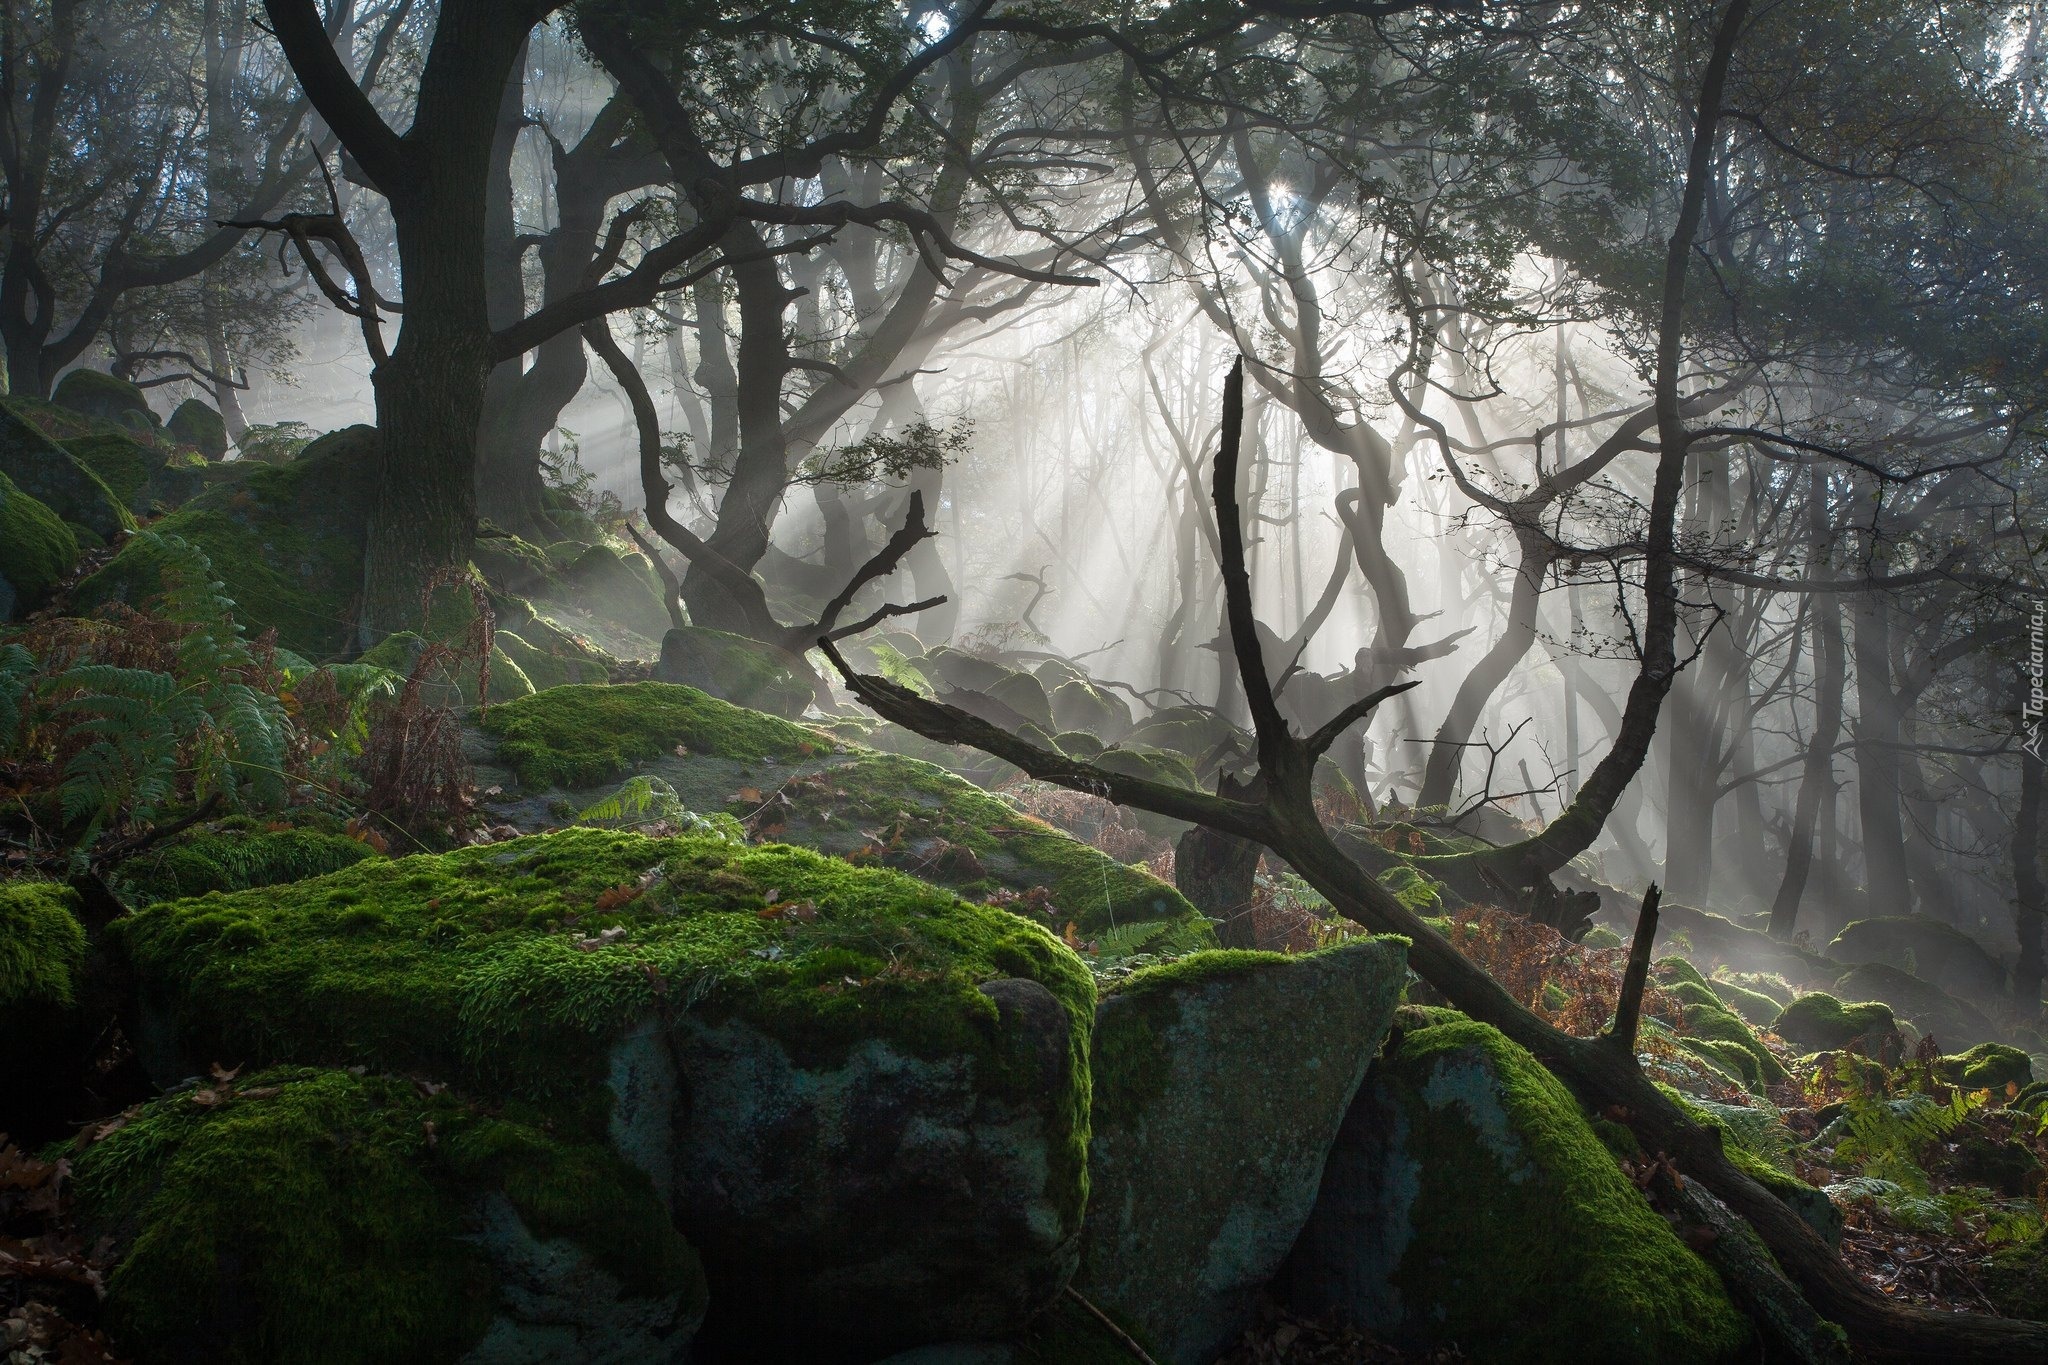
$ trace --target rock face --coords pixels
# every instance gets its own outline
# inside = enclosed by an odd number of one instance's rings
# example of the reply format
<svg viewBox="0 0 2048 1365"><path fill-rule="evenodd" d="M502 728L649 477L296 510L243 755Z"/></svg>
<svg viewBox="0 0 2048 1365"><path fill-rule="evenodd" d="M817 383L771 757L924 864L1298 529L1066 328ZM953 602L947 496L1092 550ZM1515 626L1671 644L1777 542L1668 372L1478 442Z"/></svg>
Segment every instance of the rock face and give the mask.
<svg viewBox="0 0 2048 1365"><path fill-rule="evenodd" d="M73 1146L76 1186L86 1226L115 1240L121 1258L107 1285L107 1317L121 1339L145 1345L152 1362L468 1361L480 1365L683 1361L707 1300L700 1263L652 1196L645 1176L599 1145L562 1139L405 1078L283 1067L165 1096L93 1141L94 1129Z"/></svg>
<svg viewBox="0 0 2048 1365"><path fill-rule="evenodd" d="M653 674L656 681L691 687L724 701L792 719L801 716L812 699L812 689L798 678L777 651L759 642L729 633L696 627L670 628L662 637L660 657Z"/></svg>
<svg viewBox="0 0 2048 1365"><path fill-rule="evenodd" d="M1043 928L884 870L855 868L797 848L578 829L434 856L367 860L317 880L148 906L121 921L118 935L149 1003L142 1051L161 1083L187 1073L195 1058L294 1063L433 1077L519 1113L543 1113L561 1142L591 1145L645 1178L641 1202L699 1244L713 1293L706 1338L754 1344L783 1331L812 1359L863 1358L940 1339L1018 1331L1057 1294L1076 1258L1086 1191L1087 1051L1095 998L1087 968ZM507 1233L494 1263L499 1284L527 1285L514 1325L476 1339L509 1352L583 1293L580 1269ZM480 1359L664 1359L622 1352ZM649 1323L645 1303L604 1321ZM522 1208L521 1220L541 1244L552 1234ZM115 1215L133 1206L133 1192L108 1203Z"/></svg>
<svg viewBox="0 0 2048 1365"><path fill-rule="evenodd" d="M74 532L44 504L20 490L5 473L0 473L0 621L15 619L43 606L77 561L79 549Z"/></svg>
<svg viewBox="0 0 2048 1365"><path fill-rule="evenodd" d="M1091 1196L1081 1280L1089 1299L1136 1322L1162 1360L1207 1365L1254 1321L1258 1293L1280 1267L1316 1202L1326 1154L1392 1018L1406 974L1404 942L1379 937L1300 957L1244 952L1203 953L1139 972L1101 1002L1094 1040L1094 1131L1090 1146Z"/></svg>
<svg viewBox="0 0 2048 1365"><path fill-rule="evenodd" d="M677 1130L676 1204L684 1227L707 1253L721 1325L756 1352L776 1343L806 1358L972 1335L996 1336L1022 1329L1064 1286L1078 1257L1081 1187L1046 1097L1072 1097L1079 1085L1076 1028L1061 1001L1035 980L1000 979L980 986L997 1011L991 1032L1003 1055L993 1068L965 1056L922 1057L875 1038L825 1063L747 1023L686 1023L674 1046L686 1108Z"/></svg>
<svg viewBox="0 0 2048 1365"><path fill-rule="evenodd" d="M2004 1032L1974 1005L1913 974L1884 963L1870 962L1853 968L1834 981L1835 993L1843 998L1883 1002L1899 1019L1911 1023L1920 1034L1933 1036L1944 1048L1962 1048L2003 1037Z"/></svg>
<svg viewBox="0 0 2048 1365"><path fill-rule="evenodd" d="M1291 1309L1313 1315L1332 1313L1400 1343L1456 1342L1474 1360L1509 1362L1709 1362L1742 1359L1750 1334L1713 1271L1683 1244L1619 1169L1563 1087L1524 1052L1490 1028L1463 1018L1443 1019L1398 1036L1360 1089L1326 1165L1318 1201L1286 1270L1281 1290Z"/></svg>

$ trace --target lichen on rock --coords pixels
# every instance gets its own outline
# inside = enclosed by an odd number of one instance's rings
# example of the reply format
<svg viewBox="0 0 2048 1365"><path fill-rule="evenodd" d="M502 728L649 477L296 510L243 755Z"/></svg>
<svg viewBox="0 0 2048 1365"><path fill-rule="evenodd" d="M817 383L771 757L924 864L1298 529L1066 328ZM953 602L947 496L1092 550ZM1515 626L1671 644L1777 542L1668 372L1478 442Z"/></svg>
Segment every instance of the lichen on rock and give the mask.
<svg viewBox="0 0 2048 1365"><path fill-rule="evenodd" d="M1094 1130L1091 1142L1091 1203L1080 1281L1090 1300L1130 1316L1169 1360L1206 1365L1253 1323L1258 1293L1279 1268L1315 1204L1325 1154L1393 1016L1406 975L1405 942L1374 937L1297 958L1236 950L1200 953L1133 974L1099 1005L1094 1043ZM1283 1050L1270 1046L1283 1033L1293 1041Z"/></svg>

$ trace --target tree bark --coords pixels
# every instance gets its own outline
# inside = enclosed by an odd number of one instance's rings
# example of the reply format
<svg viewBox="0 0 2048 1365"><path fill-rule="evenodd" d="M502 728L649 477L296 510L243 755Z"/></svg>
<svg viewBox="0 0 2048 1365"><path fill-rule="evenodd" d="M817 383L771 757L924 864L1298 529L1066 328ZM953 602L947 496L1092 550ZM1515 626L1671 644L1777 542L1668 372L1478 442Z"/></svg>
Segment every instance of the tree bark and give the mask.
<svg viewBox="0 0 2048 1365"><path fill-rule="evenodd" d="M2013 975L2015 1003L2030 1021L2041 1017L2044 974L2044 928L2048 928L2048 896L2044 896L2040 858L2043 829L2044 762L2040 755L2021 749L2021 780L2019 804L2013 834L2013 868L2016 893L2015 913L2018 953Z"/></svg>
<svg viewBox="0 0 2048 1365"><path fill-rule="evenodd" d="M1788 940L1793 933L1814 853L1815 830L1826 798L1832 798L1835 784L1833 761L1841 720L1845 671L1840 604L1835 593L1815 593L1809 604L1813 624L1809 632L1815 656L1814 717L1788 842L1786 868L1771 909L1770 933ZM1827 475L1817 469L1811 476L1809 516L1810 560L1816 573L1823 572L1828 542Z"/></svg>

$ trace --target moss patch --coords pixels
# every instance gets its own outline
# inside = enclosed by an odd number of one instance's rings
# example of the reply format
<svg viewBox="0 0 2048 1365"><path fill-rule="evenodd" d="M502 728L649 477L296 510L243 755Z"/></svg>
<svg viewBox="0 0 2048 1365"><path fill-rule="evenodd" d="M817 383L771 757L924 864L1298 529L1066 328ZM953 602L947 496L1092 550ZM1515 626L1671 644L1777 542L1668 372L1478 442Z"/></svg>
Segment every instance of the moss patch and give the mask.
<svg viewBox="0 0 2048 1365"><path fill-rule="evenodd" d="M738 847L714 837L651 839L629 833L576 829L444 854L370 861L310 882L158 904L118 922L118 931L148 989L195 1053L232 1062L290 1060L427 1072L510 1097L556 1103L562 1120L602 1124L605 1049L637 1019L684 1006L707 1018L740 1017L781 1042L802 1064L827 1064L863 1038L882 1038L918 1057L971 1055L1000 1075L1009 1056L996 1035L997 1006L975 987L1010 975L1039 981L1074 1014L1084 1047L1093 1015L1093 986L1083 965L1047 933L1018 918L881 870L863 870L789 846ZM1077 1167L1086 1132L1086 1068L1076 1061L1080 1108L1069 1114L1068 1155Z"/></svg>
<svg viewBox="0 0 2048 1365"><path fill-rule="evenodd" d="M1622 1173L1559 1082L1495 1029L1455 1020L1408 1032L1386 1054L1367 1087L1389 1123L1387 1157L1375 1178L1384 1183L1383 1226L1349 1229L1350 1242L1389 1268L1376 1323L1410 1340L1458 1343L1475 1357L1495 1361L1586 1362L1719 1361L1743 1358L1751 1333L1710 1268L1689 1251Z"/></svg>
<svg viewBox="0 0 2048 1365"><path fill-rule="evenodd" d="M2009 1084L2024 1090L2033 1080L2030 1055L2018 1048L1996 1043L1981 1043L1960 1054L1941 1057L1936 1064L1936 1072L1945 1080L1971 1090L1985 1089L2004 1090Z"/></svg>
<svg viewBox="0 0 2048 1365"><path fill-rule="evenodd" d="M366 844L343 836L306 829L264 830L248 822L230 822L213 831L187 836L154 848L124 863L118 873L136 895L151 901L168 900L284 884L324 875L376 856Z"/></svg>
<svg viewBox="0 0 2048 1365"><path fill-rule="evenodd" d="M69 1007L73 1002L74 987L86 953L87 937L75 915L77 895L61 883L21 879L0 884L0 1011L21 1007Z"/></svg>
<svg viewBox="0 0 2048 1365"><path fill-rule="evenodd" d="M212 487L155 524L155 530L181 537L203 550L246 622L276 628L281 646L315 660L348 653L353 643L353 603L360 582L367 523L375 476L375 431L361 426L321 438L290 464L253 468L235 482ZM113 599L140 605L159 590L161 567L143 544L129 546L79 587L75 600L82 609Z"/></svg>
<svg viewBox="0 0 2048 1365"><path fill-rule="evenodd" d="M481 1196L502 1191L536 1236L572 1239L636 1296L702 1293L701 1267L669 1223L645 1177L599 1146L564 1141L402 1078L289 1068L156 1101L74 1159L80 1210L96 1231L116 1234L124 1251L108 1285L107 1313L120 1340L171 1356L197 1349L207 1358L235 1362L442 1361L456 1359L482 1335L493 1309L493 1275L486 1257L468 1240Z"/></svg>
<svg viewBox="0 0 2048 1365"><path fill-rule="evenodd" d="M812 700L812 689L795 675L783 653L750 638L698 627L671 628L662 636L661 655L654 674L659 681L689 686L735 704L787 717L800 717Z"/></svg>
<svg viewBox="0 0 2048 1365"><path fill-rule="evenodd" d="M0 406L0 470L22 491L46 506L63 521L79 523L107 542L136 524L120 498L94 473L22 415L11 402Z"/></svg>
<svg viewBox="0 0 2048 1365"><path fill-rule="evenodd" d="M647 683L605 687L562 687L495 707L478 724L496 742L495 757L526 788L563 788L569 807L582 810L633 771L667 780L690 809L749 818L757 833L848 857L859 863L896 867L974 898L1043 886L1051 892L1053 928L1073 922L1083 937L1153 919L1188 920L1203 944L1214 935L1178 892L1142 870L1123 865L929 762L838 744L821 732L725 703L688 687ZM523 829L537 824L550 802L530 791L526 798L494 808Z"/></svg>
<svg viewBox="0 0 2048 1365"><path fill-rule="evenodd" d="M1673 973L1666 977L1668 992L1682 1004L1684 1011L1682 1035L1687 1042L1701 1042L1710 1046L1694 1049L1698 1055L1723 1061L1744 1084L1755 1090L1787 1080L1790 1074L1740 1017L1725 1006L1719 996L1695 973L1688 977Z"/></svg>
<svg viewBox="0 0 2048 1365"><path fill-rule="evenodd" d="M152 478L167 464L169 452L146 447L128 436L110 432L98 432L65 440L65 448L84 465L95 473L131 511L141 514L148 510L147 490Z"/></svg>
<svg viewBox="0 0 2048 1365"><path fill-rule="evenodd" d="M1841 1049L1860 1037L1890 1032L1896 1025L1891 1009L1885 1004L1873 1001L1846 1003L1826 992L1814 992L1797 998L1783 1008L1772 1024L1773 1031L1798 1046L1816 1051Z"/></svg>
<svg viewBox="0 0 2048 1365"><path fill-rule="evenodd" d="M78 560L79 547L75 534L57 514L40 501L20 490L4 472L0 472L0 621L42 607Z"/></svg>

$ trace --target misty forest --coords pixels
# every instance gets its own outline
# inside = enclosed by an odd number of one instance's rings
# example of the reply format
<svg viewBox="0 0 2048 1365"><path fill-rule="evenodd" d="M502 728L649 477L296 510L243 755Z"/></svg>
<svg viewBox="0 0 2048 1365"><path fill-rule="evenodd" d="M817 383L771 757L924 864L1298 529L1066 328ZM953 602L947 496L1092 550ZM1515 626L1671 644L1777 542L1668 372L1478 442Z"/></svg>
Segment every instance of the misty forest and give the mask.
<svg viewBox="0 0 2048 1365"><path fill-rule="evenodd" d="M2048 1361L2048 1048L2043 690L2048 508L2048 4L2019 0L6 0L0 8L0 1359L4 1364L1239 1365Z"/></svg>

